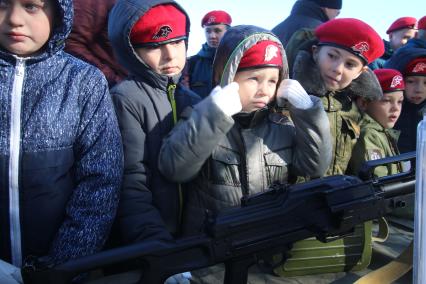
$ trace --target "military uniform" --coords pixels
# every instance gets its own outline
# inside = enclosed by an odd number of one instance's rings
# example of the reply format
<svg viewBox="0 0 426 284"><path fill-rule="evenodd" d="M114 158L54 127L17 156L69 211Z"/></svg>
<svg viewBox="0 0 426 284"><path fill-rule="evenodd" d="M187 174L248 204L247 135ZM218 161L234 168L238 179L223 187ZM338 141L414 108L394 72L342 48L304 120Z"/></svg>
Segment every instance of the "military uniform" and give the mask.
<svg viewBox="0 0 426 284"><path fill-rule="evenodd" d="M400 132L393 129L386 129L367 114L365 114L360 124L362 129L360 137L356 144L352 153L352 157L348 166L347 173L357 175L363 163L369 160L374 160L397 155L399 154L397 147L397 142ZM389 164L385 166L380 166L374 169L374 175L378 177L394 174L402 172L402 165L398 163L396 164Z"/></svg>
<svg viewBox="0 0 426 284"><path fill-rule="evenodd" d="M378 94L383 94L373 72L369 70L361 75L346 88L339 92L331 92L327 91L320 76L319 68L314 61L310 52L301 49L298 54L294 63L293 78L299 81L309 94L320 97L329 119L332 138L332 145L333 152L332 161L326 173L326 176L338 174L345 174L347 166L351 157L352 150L360 134L360 123L362 117L353 99L358 96L368 97L372 98Z"/></svg>

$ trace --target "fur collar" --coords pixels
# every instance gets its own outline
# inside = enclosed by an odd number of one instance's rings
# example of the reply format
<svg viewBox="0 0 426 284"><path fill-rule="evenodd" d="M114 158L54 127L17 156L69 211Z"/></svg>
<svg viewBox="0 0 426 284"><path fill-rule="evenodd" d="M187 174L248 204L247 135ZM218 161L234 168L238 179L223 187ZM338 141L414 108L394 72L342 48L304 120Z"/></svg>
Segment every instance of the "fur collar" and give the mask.
<svg viewBox="0 0 426 284"><path fill-rule="evenodd" d="M317 96L325 96L328 92L321 78L318 66L314 60L311 53L304 50L300 50L296 57L293 68L293 79L298 80L308 93ZM364 72L356 79L352 81L350 85L341 91L345 93L353 98L359 96L372 100L381 98L383 95L380 85L374 73L368 68L366 72Z"/></svg>

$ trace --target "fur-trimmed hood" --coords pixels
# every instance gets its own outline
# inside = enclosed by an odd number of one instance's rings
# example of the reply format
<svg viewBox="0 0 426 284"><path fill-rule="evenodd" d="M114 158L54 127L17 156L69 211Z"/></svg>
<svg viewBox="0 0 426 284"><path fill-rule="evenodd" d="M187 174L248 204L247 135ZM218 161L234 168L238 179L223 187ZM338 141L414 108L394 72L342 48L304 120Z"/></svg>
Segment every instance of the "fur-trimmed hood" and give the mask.
<svg viewBox="0 0 426 284"><path fill-rule="evenodd" d="M300 50L296 57L293 68L293 79L298 80L309 94L321 97L328 93L321 77L319 68L316 62L314 61L311 53L305 50ZM341 91L352 97L360 96L372 100L380 99L383 95L381 87L374 73L368 67L367 71L362 73L357 79L353 80L349 86Z"/></svg>

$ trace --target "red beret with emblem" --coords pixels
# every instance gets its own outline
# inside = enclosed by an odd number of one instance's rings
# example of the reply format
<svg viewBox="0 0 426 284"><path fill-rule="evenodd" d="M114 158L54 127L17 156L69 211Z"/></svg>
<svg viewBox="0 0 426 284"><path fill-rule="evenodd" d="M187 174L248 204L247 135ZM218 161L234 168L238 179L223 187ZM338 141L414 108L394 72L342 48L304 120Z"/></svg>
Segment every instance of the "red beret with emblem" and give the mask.
<svg viewBox="0 0 426 284"><path fill-rule="evenodd" d="M406 67L404 72L404 76L426 76L426 57L419 57L421 58L416 58L409 62Z"/></svg>
<svg viewBox="0 0 426 284"><path fill-rule="evenodd" d="M330 20L318 26L315 30L315 34L319 41L319 45L330 45L342 48L358 56L366 63L370 63L384 54L384 43L380 36L371 26L360 20L353 18L339 18L337 19Z"/></svg>
<svg viewBox="0 0 426 284"><path fill-rule="evenodd" d="M418 22L418 29L426 30L426 16L423 16Z"/></svg>
<svg viewBox="0 0 426 284"><path fill-rule="evenodd" d="M283 67L281 49L277 43L273 41L267 40L263 40L265 41L260 41L246 51L241 59L239 64L238 69L256 68L265 67Z"/></svg>
<svg viewBox="0 0 426 284"><path fill-rule="evenodd" d="M186 16L183 12L173 5L169 4L155 6L148 10L134 25L130 33L130 40L133 45L143 46L146 45L167 43L172 41L186 38Z"/></svg>
<svg viewBox="0 0 426 284"><path fill-rule="evenodd" d="M232 21L232 18L227 12L220 10L209 11L202 19L201 24L202 27L207 26L220 24L231 25Z"/></svg>
<svg viewBox="0 0 426 284"><path fill-rule="evenodd" d="M401 91L405 89L405 85L402 74L398 71L394 69L377 69L373 71L378 79L379 82L384 93L397 91Z"/></svg>
<svg viewBox="0 0 426 284"><path fill-rule="evenodd" d="M390 33L398 30L407 28L412 29L416 29L417 19L413 17L401 17L394 21L387 30L386 33L388 34Z"/></svg>

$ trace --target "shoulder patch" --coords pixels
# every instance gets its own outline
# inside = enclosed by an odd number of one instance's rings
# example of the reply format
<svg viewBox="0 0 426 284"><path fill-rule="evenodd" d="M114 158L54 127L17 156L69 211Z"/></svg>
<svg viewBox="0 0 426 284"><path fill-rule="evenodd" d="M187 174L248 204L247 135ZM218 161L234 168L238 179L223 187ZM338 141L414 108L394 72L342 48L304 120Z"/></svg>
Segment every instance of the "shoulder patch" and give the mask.
<svg viewBox="0 0 426 284"><path fill-rule="evenodd" d="M375 160L383 158L380 150L378 149L369 149L371 150L367 150L367 154L369 158L369 160Z"/></svg>

